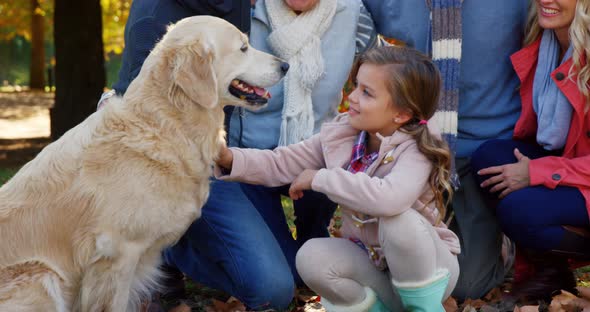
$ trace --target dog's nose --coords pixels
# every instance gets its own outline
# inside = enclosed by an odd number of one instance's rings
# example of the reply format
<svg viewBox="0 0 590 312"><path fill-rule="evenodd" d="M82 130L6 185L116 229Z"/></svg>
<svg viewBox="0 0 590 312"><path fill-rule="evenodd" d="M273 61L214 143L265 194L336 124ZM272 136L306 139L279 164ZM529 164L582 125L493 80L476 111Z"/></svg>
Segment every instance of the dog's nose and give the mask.
<svg viewBox="0 0 590 312"><path fill-rule="evenodd" d="M286 62L282 62L280 67L283 73L287 73L287 72L289 69L290 65Z"/></svg>

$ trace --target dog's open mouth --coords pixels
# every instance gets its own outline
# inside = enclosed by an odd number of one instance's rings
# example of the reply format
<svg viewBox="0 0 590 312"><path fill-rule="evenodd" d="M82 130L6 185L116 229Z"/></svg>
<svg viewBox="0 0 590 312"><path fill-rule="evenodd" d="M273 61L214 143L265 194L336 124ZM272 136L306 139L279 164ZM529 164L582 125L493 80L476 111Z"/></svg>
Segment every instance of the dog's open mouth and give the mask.
<svg viewBox="0 0 590 312"><path fill-rule="evenodd" d="M245 82L238 79L234 79L231 83L229 89L230 94L236 97L246 101L252 104L261 105L266 104L271 97L269 92L263 88L258 87L250 85Z"/></svg>

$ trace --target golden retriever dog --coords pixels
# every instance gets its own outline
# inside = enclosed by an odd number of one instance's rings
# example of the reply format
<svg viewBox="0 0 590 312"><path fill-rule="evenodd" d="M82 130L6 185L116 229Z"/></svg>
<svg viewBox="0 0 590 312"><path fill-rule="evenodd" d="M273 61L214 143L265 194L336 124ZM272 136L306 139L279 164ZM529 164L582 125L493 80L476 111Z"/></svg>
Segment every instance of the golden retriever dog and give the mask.
<svg viewBox="0 0 590 312"><path fill-rule="evenodd" d="M248 38L232 25L219 18L200 16L184 19L173 25L147 58L138 76L129 87L123 98L111 98L105 106L46 148L0 189L0 311L101 311L137 311L139 303L157 283L157 268L162 250L177 241L193 221L201 215L200 210L208 196L212 164L224 139L223 122L223 105L235 105L253 108L262 106L270 95L262 88L278 83L288 69L288 64L277 58L249 47Z"/></svg>

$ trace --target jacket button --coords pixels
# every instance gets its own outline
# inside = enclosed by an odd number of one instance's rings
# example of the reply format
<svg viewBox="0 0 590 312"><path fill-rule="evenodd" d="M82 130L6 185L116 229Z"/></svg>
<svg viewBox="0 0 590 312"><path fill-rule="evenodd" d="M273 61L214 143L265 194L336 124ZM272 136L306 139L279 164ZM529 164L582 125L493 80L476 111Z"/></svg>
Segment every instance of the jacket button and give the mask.
<svg viewBox="0 0 590 312"><path fill-rule="evenodd" d="M561 175L557 174L553 174L552 177L553 180L555 181L559 181L561 179Z"/></svg>
<svg viewBox="0 0 590 312"><path fill-rule="evenodd" d="M555 74L555 78L559 81L562 81L565 77L565 75L561 72L559 72Z"/></svg>

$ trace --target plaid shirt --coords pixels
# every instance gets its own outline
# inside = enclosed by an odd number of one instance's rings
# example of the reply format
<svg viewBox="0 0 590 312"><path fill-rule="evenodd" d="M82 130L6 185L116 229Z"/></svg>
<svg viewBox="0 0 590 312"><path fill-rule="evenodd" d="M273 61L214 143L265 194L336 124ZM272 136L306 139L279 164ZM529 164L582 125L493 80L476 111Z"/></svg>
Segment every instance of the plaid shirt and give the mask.
<svg viewBox="0 0 590 312"><path fill-rule="evenodd" d="M361 131L357 138L356 142L353 146L351 158L347 171L354 173L365 172L372 163L376 160L378 156L378 152L374 152L366 155L366 147L368 138L366 131Z"/></svg>
<svg viewBox="0 0 590 312"><path fill-rule="evenodd" d="M353 147L351 159L347 171L352 173L365 172L369 167L378 157L378 152L374 152L367 155L366 152L367 139L368 139L366 131L361 131ZM381 248L377 246L367 246L359 238L350 237L349 240L353 242L367 253L367 254L376 267L380 270L385 270L387 267L387 263L381 253L377 251ZM378 219L371 216L353 212L352 217L357 227L361 227L366 223L372 223L377 221Z"/></svg>

